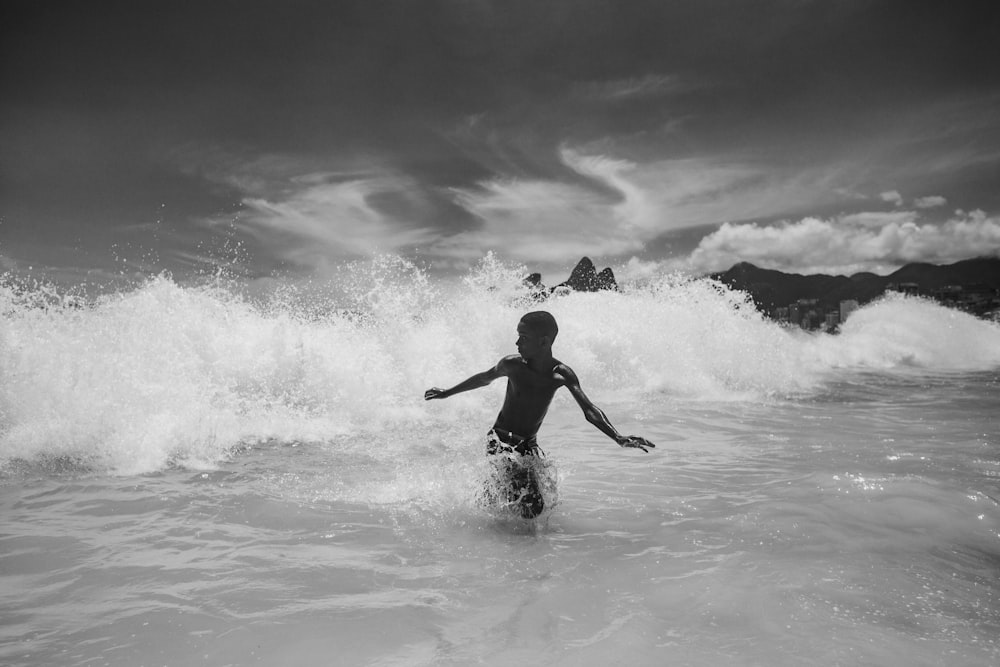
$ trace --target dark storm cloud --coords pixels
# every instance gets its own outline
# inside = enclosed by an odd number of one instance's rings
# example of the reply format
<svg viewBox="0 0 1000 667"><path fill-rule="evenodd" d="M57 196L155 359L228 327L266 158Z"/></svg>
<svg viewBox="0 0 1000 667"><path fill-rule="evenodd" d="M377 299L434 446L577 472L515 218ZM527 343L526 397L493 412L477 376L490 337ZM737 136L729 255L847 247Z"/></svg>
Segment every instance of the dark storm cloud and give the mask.
<svg viewBox="0 0 1000 667"><path fill-rule="evenodd" d="M940 197L958 207L996 209L1000 142L997 113L1000 85L992 51L1000 26L992 3L865 2L843 3L773 0L769 2L241 2L6 2L0 37L0 253L75 247L93 254L125 239L157 247L162 258L196 256L193 246L237 219L254 241L263 265L315 266L347 254L418 250L445 263L468 261L491 247L507 248L515 260L570 261L576 253L619 255L665 250L661 242L679 229L836 212L876 202L881 191L900 190L909 198ZM161 231L155 240L141 232L153 224Z"/></svg>

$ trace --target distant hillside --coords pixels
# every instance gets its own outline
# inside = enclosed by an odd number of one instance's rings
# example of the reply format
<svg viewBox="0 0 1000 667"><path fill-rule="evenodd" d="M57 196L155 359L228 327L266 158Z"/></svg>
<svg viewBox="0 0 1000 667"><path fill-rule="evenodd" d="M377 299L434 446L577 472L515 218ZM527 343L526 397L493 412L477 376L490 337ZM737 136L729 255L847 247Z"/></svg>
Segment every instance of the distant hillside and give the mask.
<svg viewBox="0 0 1000 667"><path fill-rule="evenodd" d="M779 271L762 269L745 262L739 263L723 273L711 274L711 277L731 287L748 293L760 308L769 309L789 304L801 299L818 299L820 304L831 306L849 298L864 304L881 295L890 283L916 283L923 292L951 285L981 285L995 289L1000 288L1000 257L981 257L943 266L921 263L908 264L888 276L880 276L870 273L861 273L850 276L841 276L787 274Z"/></svg>

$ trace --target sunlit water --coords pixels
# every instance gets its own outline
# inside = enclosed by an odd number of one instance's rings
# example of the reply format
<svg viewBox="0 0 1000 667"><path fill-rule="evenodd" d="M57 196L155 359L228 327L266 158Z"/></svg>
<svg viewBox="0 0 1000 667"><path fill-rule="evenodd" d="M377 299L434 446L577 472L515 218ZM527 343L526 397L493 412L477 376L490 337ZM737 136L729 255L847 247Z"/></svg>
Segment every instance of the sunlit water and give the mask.
<svg viewBox="0 0 1000 667"><path fill-rule="evenodd" d="M576 294L547 302L562 327L554 349L622 431L644 435L658 444L656 451L622 450L586 423L569 395L558 395L539 437L559 485L554 507L534 523L496 515L478 502L487 473L483 438L502 400L503 382L443 401L422 402L425 387L449 386L512 352L517 318L533 306L513 289L517 273L489 261L458 285L437 284L403 262L387 259L349 270L332 285L285 287L250 298L235 286L181 287L164 277L78 308L58 294L0 286L0 663L7 665L996 665L1000 651L1000 327L922 301L893 298L855 312L838 337L789 332L761 319L741 297L705 282L668 279L615 294Z"/></svg>

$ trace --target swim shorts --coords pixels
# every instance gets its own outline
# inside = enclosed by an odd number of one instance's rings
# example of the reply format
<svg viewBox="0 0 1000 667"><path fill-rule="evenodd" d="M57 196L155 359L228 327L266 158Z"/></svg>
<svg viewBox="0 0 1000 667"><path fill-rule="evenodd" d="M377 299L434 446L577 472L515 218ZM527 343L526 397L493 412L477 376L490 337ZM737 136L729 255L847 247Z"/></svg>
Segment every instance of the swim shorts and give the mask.
<svg viewBox="0 0 1000 667"><path fill-rule="evenodd" d="M522 518L530 519L538 516L544 510L545 504L541 491L536 466L544 455L535 438L525 438L504 430L493 428L487 435L487 453L492 458L498 477L498 501L518 512Z"/></svg>

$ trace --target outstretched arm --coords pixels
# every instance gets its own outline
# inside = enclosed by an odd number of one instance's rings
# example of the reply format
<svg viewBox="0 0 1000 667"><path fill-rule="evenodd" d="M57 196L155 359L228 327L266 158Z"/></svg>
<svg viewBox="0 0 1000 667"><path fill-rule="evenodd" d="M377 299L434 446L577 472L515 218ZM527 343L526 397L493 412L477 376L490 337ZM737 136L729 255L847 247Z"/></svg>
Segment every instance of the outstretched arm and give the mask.
<svg viewBox="0 0 1000 667"><path fill-rule="evenodd" d="M655 448L654 444L642 437L633 435L627 436L621 435L610 422L605 413L590 400L588 396L584 393L574 372L564 365L560 371L565 378L566 386L583 411L586 419L597 428L623 447L638 448L648 453L648 448Z"/></svg>
<svg viewBox="0 0 1000 667"><path fill-rule="evenodd" d="M500 369L502 362L499 362L495 367L472 376L449 389L441 389L436 387L426 390L424 396L425 400L440 399L446 398L453 395L488 385L502 375Z"/></svg>

